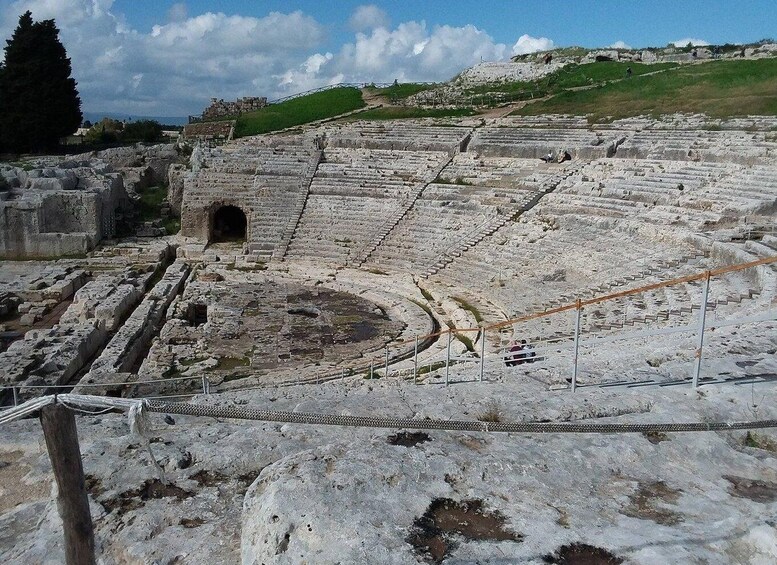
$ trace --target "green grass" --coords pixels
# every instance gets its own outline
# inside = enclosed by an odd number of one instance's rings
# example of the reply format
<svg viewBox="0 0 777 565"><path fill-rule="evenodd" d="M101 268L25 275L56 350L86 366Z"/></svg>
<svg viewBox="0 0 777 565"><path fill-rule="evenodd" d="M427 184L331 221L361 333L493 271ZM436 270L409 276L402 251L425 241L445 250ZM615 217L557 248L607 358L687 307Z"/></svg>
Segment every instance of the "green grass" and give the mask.
<svg viewBox="0 0 777 565"><path fill-rule="evenodd" d="M362 112L353 117L353 119L364 120L384 120L407 119L421 118L430 117L434 118L445 117L463 117L476 115L478 112L471 108L437 109L428 109L412 107L382 107Z"/></svg>
<svg viewBox="0 0 777 565"><path fill-rule="evenodd" d="M454 332L455 337L466 347L467 351L471 353L475 353L474 345L471 339L467 336L461 333Z"/></svg>
<svg viewBox="0 0 777 565"><path fill-rule="evenodd" d="M341 87L311 94L277 104L273 104L254 112L244 114L237 118L235 130L235 137L240 137L265 133L279 130L331 117L358 109L365 106L360 90L352 87Z"/></svg>
<svg viewBox="0 0 777 565"><path fill-rule="evenodd" d="M632 79L619 81L588 90L563 92L546 101L530 104L512 114L518 115L536 115L553 113L587 115L591 122L641 115L656 116L675 113L704 113L711 117L724 117L754 114L761 115L777 115L777 58L741 61L716 61L694 65L685 65L667 72L640 78L633 64L634 75ZM558 84L569 84L580 78L558 79ZM594 65L611 65L608 63L595 63Z"/></svg>
<svg viewBox="0 0 777 565"><path fill-rule="evenodd" d="M426 365L419 368L417 372L417 376L421 376L428 373L436 371L446 366L446 361L437 361L430 365Z"/></svg>
<svg viewBox="0 0 777 565"><path fill-rule="evenodd" d="M140 206L141 220L148 221L159 219L161 216L160 208L162 203L167 197L168 191L167 187L158 184L157 186L149 187L140 194Z"/></svg>
<svg viewBox="0 0 777 565"><path fill-rule="evenodd" d="M661 63L651 64L605 61L585 64L568 65L549 75L537 81L538 88L550 92L558 92L563 89L587 86L625 78L627 68L632 68L632 79L641 75L667 70L678 66L678 63Z"/></svg>
<svg viewBox="0 0 777 565"><path fill-rule="evenodd" d="M167 235L172 235L176 234L180 231L181 223L180 218L169 218L163 222L163 227L165 228Z"/></svg>
<svg viewBox="0 0 777 565"><path fill-rule="evenodd" d="M433 89L435 85L420 84L414 83L404 83L382 88L371 87L367 87L370 91L388 98L394 100L404 99L423 91Z"/></svg>
<svg viewBox="0 0 777 565"><path fill-rule="evenodd" d="M458 296L453 296L452 299L460 305L464 309L470 312L478 324L484 321L484 319L480 311L473 305L463 298Z"/></svg>

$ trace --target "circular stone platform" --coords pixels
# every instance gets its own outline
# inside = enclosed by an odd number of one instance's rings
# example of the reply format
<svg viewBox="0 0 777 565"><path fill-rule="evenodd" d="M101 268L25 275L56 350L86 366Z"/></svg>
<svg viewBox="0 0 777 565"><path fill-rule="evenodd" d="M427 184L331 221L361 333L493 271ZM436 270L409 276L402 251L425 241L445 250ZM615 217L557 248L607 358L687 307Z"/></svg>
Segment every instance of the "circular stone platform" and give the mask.
<svg viewBox="0 0 777 565"><path fill-rule="evenodd" d="M392 319L385 309L370 300L348 293L319 286L308 286L285 280L277 280L254 273L201 271L186 287L139 371L139 380L206 376L213 386L222 389L288 382L297 378L308 380L334 372L350 375L365 368L369 354L382 351L386 343L399 337L406 325L404 321ZM171 385L143 393L168 394L200 389L200 379L187 381L171 381Z"/></svg>

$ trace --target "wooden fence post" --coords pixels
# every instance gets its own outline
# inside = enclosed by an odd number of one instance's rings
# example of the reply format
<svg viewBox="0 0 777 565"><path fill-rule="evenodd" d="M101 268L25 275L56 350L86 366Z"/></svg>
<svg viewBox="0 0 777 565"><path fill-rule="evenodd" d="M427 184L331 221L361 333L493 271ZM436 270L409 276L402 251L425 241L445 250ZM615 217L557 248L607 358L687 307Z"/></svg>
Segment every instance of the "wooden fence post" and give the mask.
<svg viewBox="0 0 777 565"><path fill-rule="evenodd" d="M73 413L62 404L52 404L42 408L40 418L47 447L58 489L57 504L63 523L66 565L94 565L94 535L84 477L75 419Z"/></svg>

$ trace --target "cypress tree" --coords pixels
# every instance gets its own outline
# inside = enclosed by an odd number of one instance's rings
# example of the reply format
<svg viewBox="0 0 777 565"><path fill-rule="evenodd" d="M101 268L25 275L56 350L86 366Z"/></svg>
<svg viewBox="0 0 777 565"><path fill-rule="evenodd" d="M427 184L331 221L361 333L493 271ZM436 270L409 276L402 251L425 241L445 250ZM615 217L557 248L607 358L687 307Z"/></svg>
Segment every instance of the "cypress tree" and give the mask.
<svg viewBox="0 0 777 565"><path fill-rule="evenodd" d="M18 26L10 40L6 40L5 59L0 68L0 144L6 151L21 152L50 150L57 146L60 138L72 134L79 126L82 120L81 103L71 71L71 64L64 47L58 37L59 31L53 19L33 23L32 14L28 11L20 17Z"/></svg>

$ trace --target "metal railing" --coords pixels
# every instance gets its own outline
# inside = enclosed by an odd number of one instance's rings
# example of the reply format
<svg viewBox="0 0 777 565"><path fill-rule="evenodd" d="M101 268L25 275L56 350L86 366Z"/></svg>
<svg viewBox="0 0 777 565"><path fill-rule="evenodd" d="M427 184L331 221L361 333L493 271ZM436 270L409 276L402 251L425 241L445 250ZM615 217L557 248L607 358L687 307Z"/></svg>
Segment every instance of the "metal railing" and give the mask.
<svg viewBox="0 0 777 565"><path fill-rule="evenodd" d="M578 387L581 351L597 351L605 345L677 334L696 336L691 383L694 388L699 386L703 350L707 334L718 328L777 320L777 309L772 308L762 312L736 318L708 321L708 311L715 303L709 301L710 283L722 276L777 263L777 255L739 264L710 270L574 302L481 327L456 328L452 327L428 334L415 336L411 339L391 342L386 345L382 364L374 358L366 368L366 378L390 377L407 378L418 384L420 377L444 371L445 386L451 383L451 367L464 364L476 364L476 378L478 382L485 380L486 366L501 366L510 361L529 361L509 349L523 324L571 312L573 317L565 322L571 325L568 332L532 340L530 344L534 355L530 362L542 362L552 355L567 354L572 358L568 381L573 392ZM642 321L644 329L601 335L581 327L582 317L590 307L621 299L641 296L648 292L689 283L702 284L700 304L677 310L687 318L698 309L698 317L694 320L683 320L683 324L664 327L649 327L646 322L661 316L648 313ZM159 385L188 381L199 381L197 388L180 394L143 396L137 398L186 398L194 395L257 389L263 386L232 387L216 392L208 375L198 375L134 381L52 385L0 385L0 391L12 391L14 407L19 404L21 394L26 390L67 391L74 389L120 389L135 390L145 385ZM336 375L305 380L305 384L318 384L363 374L364 370L343 370ZM421 344L437 342L437 353L421 360ZM500 347L490 352L486 351L486 339L495 334L499 336ZM452 348L456 340L466 347L466 354L456 354ZM287 383L275 383L265 386L280 386L303 383L298 380ZM625 318L621 328L636 325ZM410 367L397 367L406 360ZM392 356L391 349L400 350ZM557 323L556 328L563 327L563 323Z"/></svg>
<svg viewBox="0 0 777 565"><path fill-rule="evenodd" d="M751 293L744 293L730 298L724 297L715 302L710 301L710 283L722 276L777 263L777 255L740 264L714 269L586 299L578 299L567 304L481 327L459 328L454 327L414 338L415 342L432 338L446 340L444 355L432 356L420 363L418 348L414 353L412 370L390 369L391 349L413 343L409 340L390 343L386 345L383 375L400 377L411 375L416 382L422 374L444 370L445 385L450 384L450 369L452 365L464 363L478 363L477 380L482 381L486 364L505 364L510 361L531 362L542 360L551 353L561 353L567 350L572 356L569 381L574 392L578 385L581 350L599 347L605 344L672 334L686 333L695 336L694 362L691 377L692 387L698 387L702 363L702 354L707 332L718 328L741 324L765 322L777 319L777 310L772 309L750 316L707 322L708 310L751 297ZM650 292L690 283L701 284L701 298L699 304L689 303L672 311L663 313L647 312L640 318L623 317L623 321L601 325L608 330L644 324L646 329L601 336L592 331L584 331L581 327L582 317L591 307L619 300L642 296ZM518 351L511 351L510 347L523 326L530 322L537 321L568 312L572 312L572 319L555 325L557 329L567 324L569 330L528 342L534 355L530 361ZM679 320L690 317L694 310L699 310L697 320L687 320L683 325L650 329L649 324L663 318ZM487 337L496 333L503 343L505 331L511 334L507 344L502 344L498 350L488 355L485 348ZM458 355L451 353L454 340L461 342L467 349L467 355Z"/></svg>

